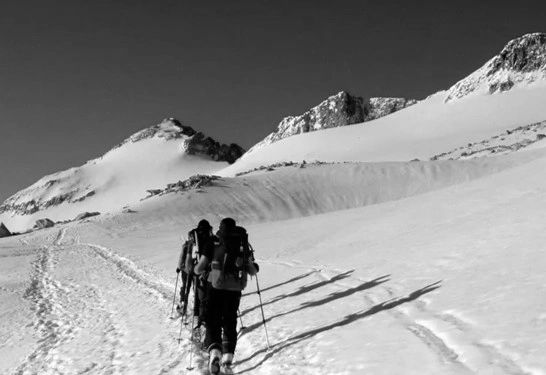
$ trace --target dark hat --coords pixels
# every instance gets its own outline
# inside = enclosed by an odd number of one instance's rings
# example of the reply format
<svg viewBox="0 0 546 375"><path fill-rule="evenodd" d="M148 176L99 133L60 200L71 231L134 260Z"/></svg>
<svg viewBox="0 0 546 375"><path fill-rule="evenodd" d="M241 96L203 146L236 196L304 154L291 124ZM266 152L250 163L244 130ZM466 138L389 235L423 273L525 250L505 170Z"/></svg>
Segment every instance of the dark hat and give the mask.
<svg viewBox="0 0 546 375"><path fill-rule="evenodd" d="M221 220L220 225L221 228L231 229L235 228L236 224L235 220L232 218L231 218L228 217Z"/></svg>
<svg viewBox="0 0 546 375"><path fill-rule="evenodd" d="M207 220L203 219L199 221L197 228L200 229L207 230L212 229L212 228Z"/></svg>

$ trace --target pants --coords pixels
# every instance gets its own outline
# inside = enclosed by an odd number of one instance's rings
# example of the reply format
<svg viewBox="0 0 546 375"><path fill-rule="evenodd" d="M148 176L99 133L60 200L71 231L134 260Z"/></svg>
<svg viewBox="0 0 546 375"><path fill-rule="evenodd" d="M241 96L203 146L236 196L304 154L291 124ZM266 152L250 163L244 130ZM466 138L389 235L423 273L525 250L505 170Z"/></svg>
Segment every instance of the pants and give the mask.
<svg viewBox="0 0 546 375"><path fill-rule="evenodd" d="M206 321L208 297L207 282L200 277L196 277L194 281L195 282L196 292L194 298L194 316L198 316L200 323Z"/></svg>
<svg viewBox="0 0 546 375"><path fill-rule="evenodd" d="M237 342L237 314L241 297L241 292L235 291L230 291L214 289L210 283L207 283L208 297L208 302L206 318L207 327L204 345L208 350L217 349L222 350L223 353L234 353Z"/></svg>
<svg viewBox="0 0 546 375"><path fill-rule="evenodd" d="M207 289L206 282L201 278L194 275L190 275L182 271L182 285L180 291L180 300L183 306L184 314L187 310L188 301L187 299L193 283L196 289L194 295L193 315L199 318L199 323L206 321L207 301Z"/></svg>
<svg viewBox="0 0 546 375"><path fill-rule="evenodd" d="M186 272L182 271L181 270L182 285L180 289L180 300L184 307L184 311L185 311L187 307L187 303L186 298L188 295L189 291L191 287L192 279Z"/></svg>

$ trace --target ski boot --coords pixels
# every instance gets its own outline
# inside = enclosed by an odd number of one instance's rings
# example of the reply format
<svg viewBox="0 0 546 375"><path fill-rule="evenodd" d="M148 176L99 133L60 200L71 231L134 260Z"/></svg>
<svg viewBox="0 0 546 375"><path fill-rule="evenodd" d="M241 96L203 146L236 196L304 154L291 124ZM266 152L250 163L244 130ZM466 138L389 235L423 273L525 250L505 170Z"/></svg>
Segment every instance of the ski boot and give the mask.
<svg viewBox="0 0 546 375"><path fill-rule="evenodd" d="M232 367L234 354L232 353L226 353L222 355L221 373L224 375L233 375L234 373Z"/></svg>
<svg viewBox="0 0 546 375"><path fill-rule="evenodd" d="M193 339L195 343L200 343L203 341L206 332L205 323L197 318L198 317L194 317Z"/></svg>
<svg viewBox="0 0 546 375"><path fill-rule="evenodd" d="M181 316L183 315L182 312L182 306L181 304L177 304L176 307L176 309L175 309L177 313Z"/></svg>
<svg viewBox="0 0 546 375"><path fill-rule="evenodd" d="M209 371L211 375L216 375L220 374L220 362L222 354L220 350L216 349L212 349L209 353Z"/></svg>

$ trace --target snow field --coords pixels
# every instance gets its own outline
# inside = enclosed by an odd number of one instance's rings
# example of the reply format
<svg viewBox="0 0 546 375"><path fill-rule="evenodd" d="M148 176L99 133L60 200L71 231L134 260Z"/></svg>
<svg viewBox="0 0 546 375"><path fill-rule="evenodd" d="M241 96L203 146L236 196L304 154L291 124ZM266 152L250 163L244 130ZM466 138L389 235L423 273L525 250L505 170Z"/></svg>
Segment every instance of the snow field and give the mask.
<svg viewBox="0 0 546 375"><path fill-rule="evenodd" d="M180 139L168 140L157 138L150 138L134 143L128 143L119 148L113 149L100 158L91 161L80 167L47 176L15 195L16 202L25 202L32 199L44 202L64 194L74 194L74 198L84 197L89 191L95 194L82 200L53 206L29 215L12 214L6 213L0 215L0 220L6 222L11 230L25 230L32 227L37 219L47 217L55 221L60 220L71 219L83 212L97 212L105 213L139 201L148 195L146 190L164 188L167 184L183 180L197 173L211 174L228 165L227 163L208 160L204 157L184 154ZM55 181L52 185L50 181Z"/></svg>
<svg viewBox="0 0 546 375"><path fill-rule="evenodd" d="M261 266L260 281L271 346L267 351L254 280L250 281L241 305L241 317L246 328L242 331L236 357L236 372L255 374L362 374L541 374L544 370L546 302L536 296L543 295L546 284L542 270L546 267L543 251L546 196L545 181L546 149L493 158L464 161L319 165L300 170L293 167L252 174L242 178L221 180L219 184L197 191L146 200L133 207L136 213L105 216L0 241L0 255L11 273L1 280L0 299L11 304L0 326L0 336L10 338L0 349L11 358L0 362L0 371L10 374L53 373L185 373L190 349L188 328L183 329L184 342L176 344L179 326L169 319L175 272L182 237L206 211L214 227L223 215L235 216L247 228ZM197 365L207 360L195 352Z"/></svg>
<svg viewBox="0 0 546 375"><path fill-rule="evenodd" d="M365 162L408 161L415 159L427 160L433 156L471 143L478 142L514 128L546 120L546 108L543 104L546 91L544 84L514 89L498 95L475 95L444 104L445 92L439 92L414 105L378 119L360 124L323 130L289 137L245 155L236 162L218 173L224 176L232 176L241 172L283 161L361 161Z"/></svg>

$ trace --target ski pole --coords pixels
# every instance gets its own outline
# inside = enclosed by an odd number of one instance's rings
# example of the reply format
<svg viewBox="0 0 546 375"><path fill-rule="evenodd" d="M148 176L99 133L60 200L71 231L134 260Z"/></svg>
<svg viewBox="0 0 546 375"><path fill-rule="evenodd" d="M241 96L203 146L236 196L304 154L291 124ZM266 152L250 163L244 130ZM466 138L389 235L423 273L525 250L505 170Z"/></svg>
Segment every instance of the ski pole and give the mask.
<svg viewBox="0 0 546 375"><path fill-rule="evenodd" d="M174 308L175 301L177 292L177 288L179 276L179 274L177 271L176 278L175 287L173 297L171 313L171 318L173 318Z"/></svg>
<svg viewBox="0 0 546 375"><path fill-rule="evenodd" d="M189 365L186 370L191 370L193 369L192 364L193 354L193 350L192 346L193 344L194 338L195 310L195 299L197 294L197 290L196 286L197 284L195 280L194 281L194 305L192 308L192 318L191 333L190 354Z"/></svg>
<svg viewBox="0 0 546 375"><path fill-rule="evenodd" d="M178 340L178 344L180 344L182 335L182 331L184 324L184 323L183 319L180 319L180 328L178 337L177 342Z"/></svg>
<svg viewBox="0 0 546 375"><path fill-rule="evenodd" d="M270 347L270 344L268 334L263 306L259 284L257 275L255 275L256 277L256 281L257 293L259 297L262 319L266 336L266 340L268 348L269 351Z"/></svg>
<svg viewBox="0 0 546 375"><path fill-rule="evenodd" d="M243 323L242 318L240 311L240 309L238 309L238 315L240 322L241 326L241 330L247 329L246 328Z"/></svg>

